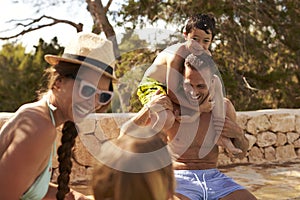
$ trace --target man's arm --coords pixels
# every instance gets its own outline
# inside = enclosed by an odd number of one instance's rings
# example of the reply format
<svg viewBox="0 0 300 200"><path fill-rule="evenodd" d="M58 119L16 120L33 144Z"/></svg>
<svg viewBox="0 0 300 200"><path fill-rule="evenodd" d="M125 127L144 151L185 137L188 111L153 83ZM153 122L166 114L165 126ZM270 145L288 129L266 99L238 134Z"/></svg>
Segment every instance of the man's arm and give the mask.
<svg viewBox="0 0 300 200"><path fill-rule="evenodd" d="M125 123L122 126L120 132L120 137L125 134L127 134L133 132L138 129L147 126L151 126L154 130L159 131L170 128L173 124L175 120L175 117L172 111L173 111L173 105L168 96L165 95L160 93L159 89L152 97L150 101L142 107L142 109L133 117Z"/></svg>

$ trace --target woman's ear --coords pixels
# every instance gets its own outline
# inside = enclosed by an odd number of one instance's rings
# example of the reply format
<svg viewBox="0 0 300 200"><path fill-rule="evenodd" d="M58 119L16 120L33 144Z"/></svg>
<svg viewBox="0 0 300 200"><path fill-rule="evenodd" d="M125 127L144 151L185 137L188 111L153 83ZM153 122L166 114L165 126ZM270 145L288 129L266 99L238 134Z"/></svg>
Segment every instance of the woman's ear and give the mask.
<svg viewBox="0 0 300 200"><path fill-rule="evenodd" d="M54 82L52 89L60 90L59 89L61 88L62 82L62 78L57 78Z"/></svg>

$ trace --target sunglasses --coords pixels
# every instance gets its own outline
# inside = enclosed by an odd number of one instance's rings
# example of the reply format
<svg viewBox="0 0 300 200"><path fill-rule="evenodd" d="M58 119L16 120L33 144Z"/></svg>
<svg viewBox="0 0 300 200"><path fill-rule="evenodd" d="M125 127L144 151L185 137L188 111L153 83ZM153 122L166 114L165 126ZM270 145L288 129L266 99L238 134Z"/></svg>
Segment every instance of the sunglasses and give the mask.
<svg viewBox="0 0 300 200"><path fill-rule="evenodd" d="M100 90L98 89L92 84L83 80L79 79L80 83L79 90L79 96L84 99L89 99L96 94L98 94L98 102L100 105L104 105L110 102L113 96L113 92L112 91Z"/></svg>

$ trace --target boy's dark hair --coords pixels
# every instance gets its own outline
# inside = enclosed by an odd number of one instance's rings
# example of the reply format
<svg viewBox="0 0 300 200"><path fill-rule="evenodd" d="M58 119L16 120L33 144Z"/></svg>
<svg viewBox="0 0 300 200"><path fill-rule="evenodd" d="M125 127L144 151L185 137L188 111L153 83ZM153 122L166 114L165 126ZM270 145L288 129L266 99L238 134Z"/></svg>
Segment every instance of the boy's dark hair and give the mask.
<svg viewBox="0 0 300 200"><path fill-rule="evenodd" d="M215 19L213 15L211 14L198 14L191 16L188 20L186 25L185 26L185 31L187 34L191 32L193 28L201 29L202 30L209 34L208 30L209 31L210 30L212 34L212 39L213 39L216 33L215 23Z"/></svg>

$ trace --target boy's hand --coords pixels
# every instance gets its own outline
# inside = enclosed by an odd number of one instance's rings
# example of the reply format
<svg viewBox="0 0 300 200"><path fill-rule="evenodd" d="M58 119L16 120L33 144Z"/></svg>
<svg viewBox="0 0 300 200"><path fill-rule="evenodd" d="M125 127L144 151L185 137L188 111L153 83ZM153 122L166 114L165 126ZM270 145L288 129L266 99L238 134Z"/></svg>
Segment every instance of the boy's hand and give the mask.
<svg viewBox="0 0 300 200"><path fill-rule="evenodd" d="M202 53L206 53L211 56L212 56L210 51L209 50L205 50L198 42L192 39L188 39L190 40L187 40L186 45L187 48L190 52L191 53L195 55L201 55Z"/></svg>
<svg viewBox="0 0 300 200"><path fill-rule="evenodd" d="M200 113L205 112L209 112L213 110L211 109L213 109L215 105L215 101L213 101L211 100L211 96L209 96L199 105L199 109Z"/></svg>

